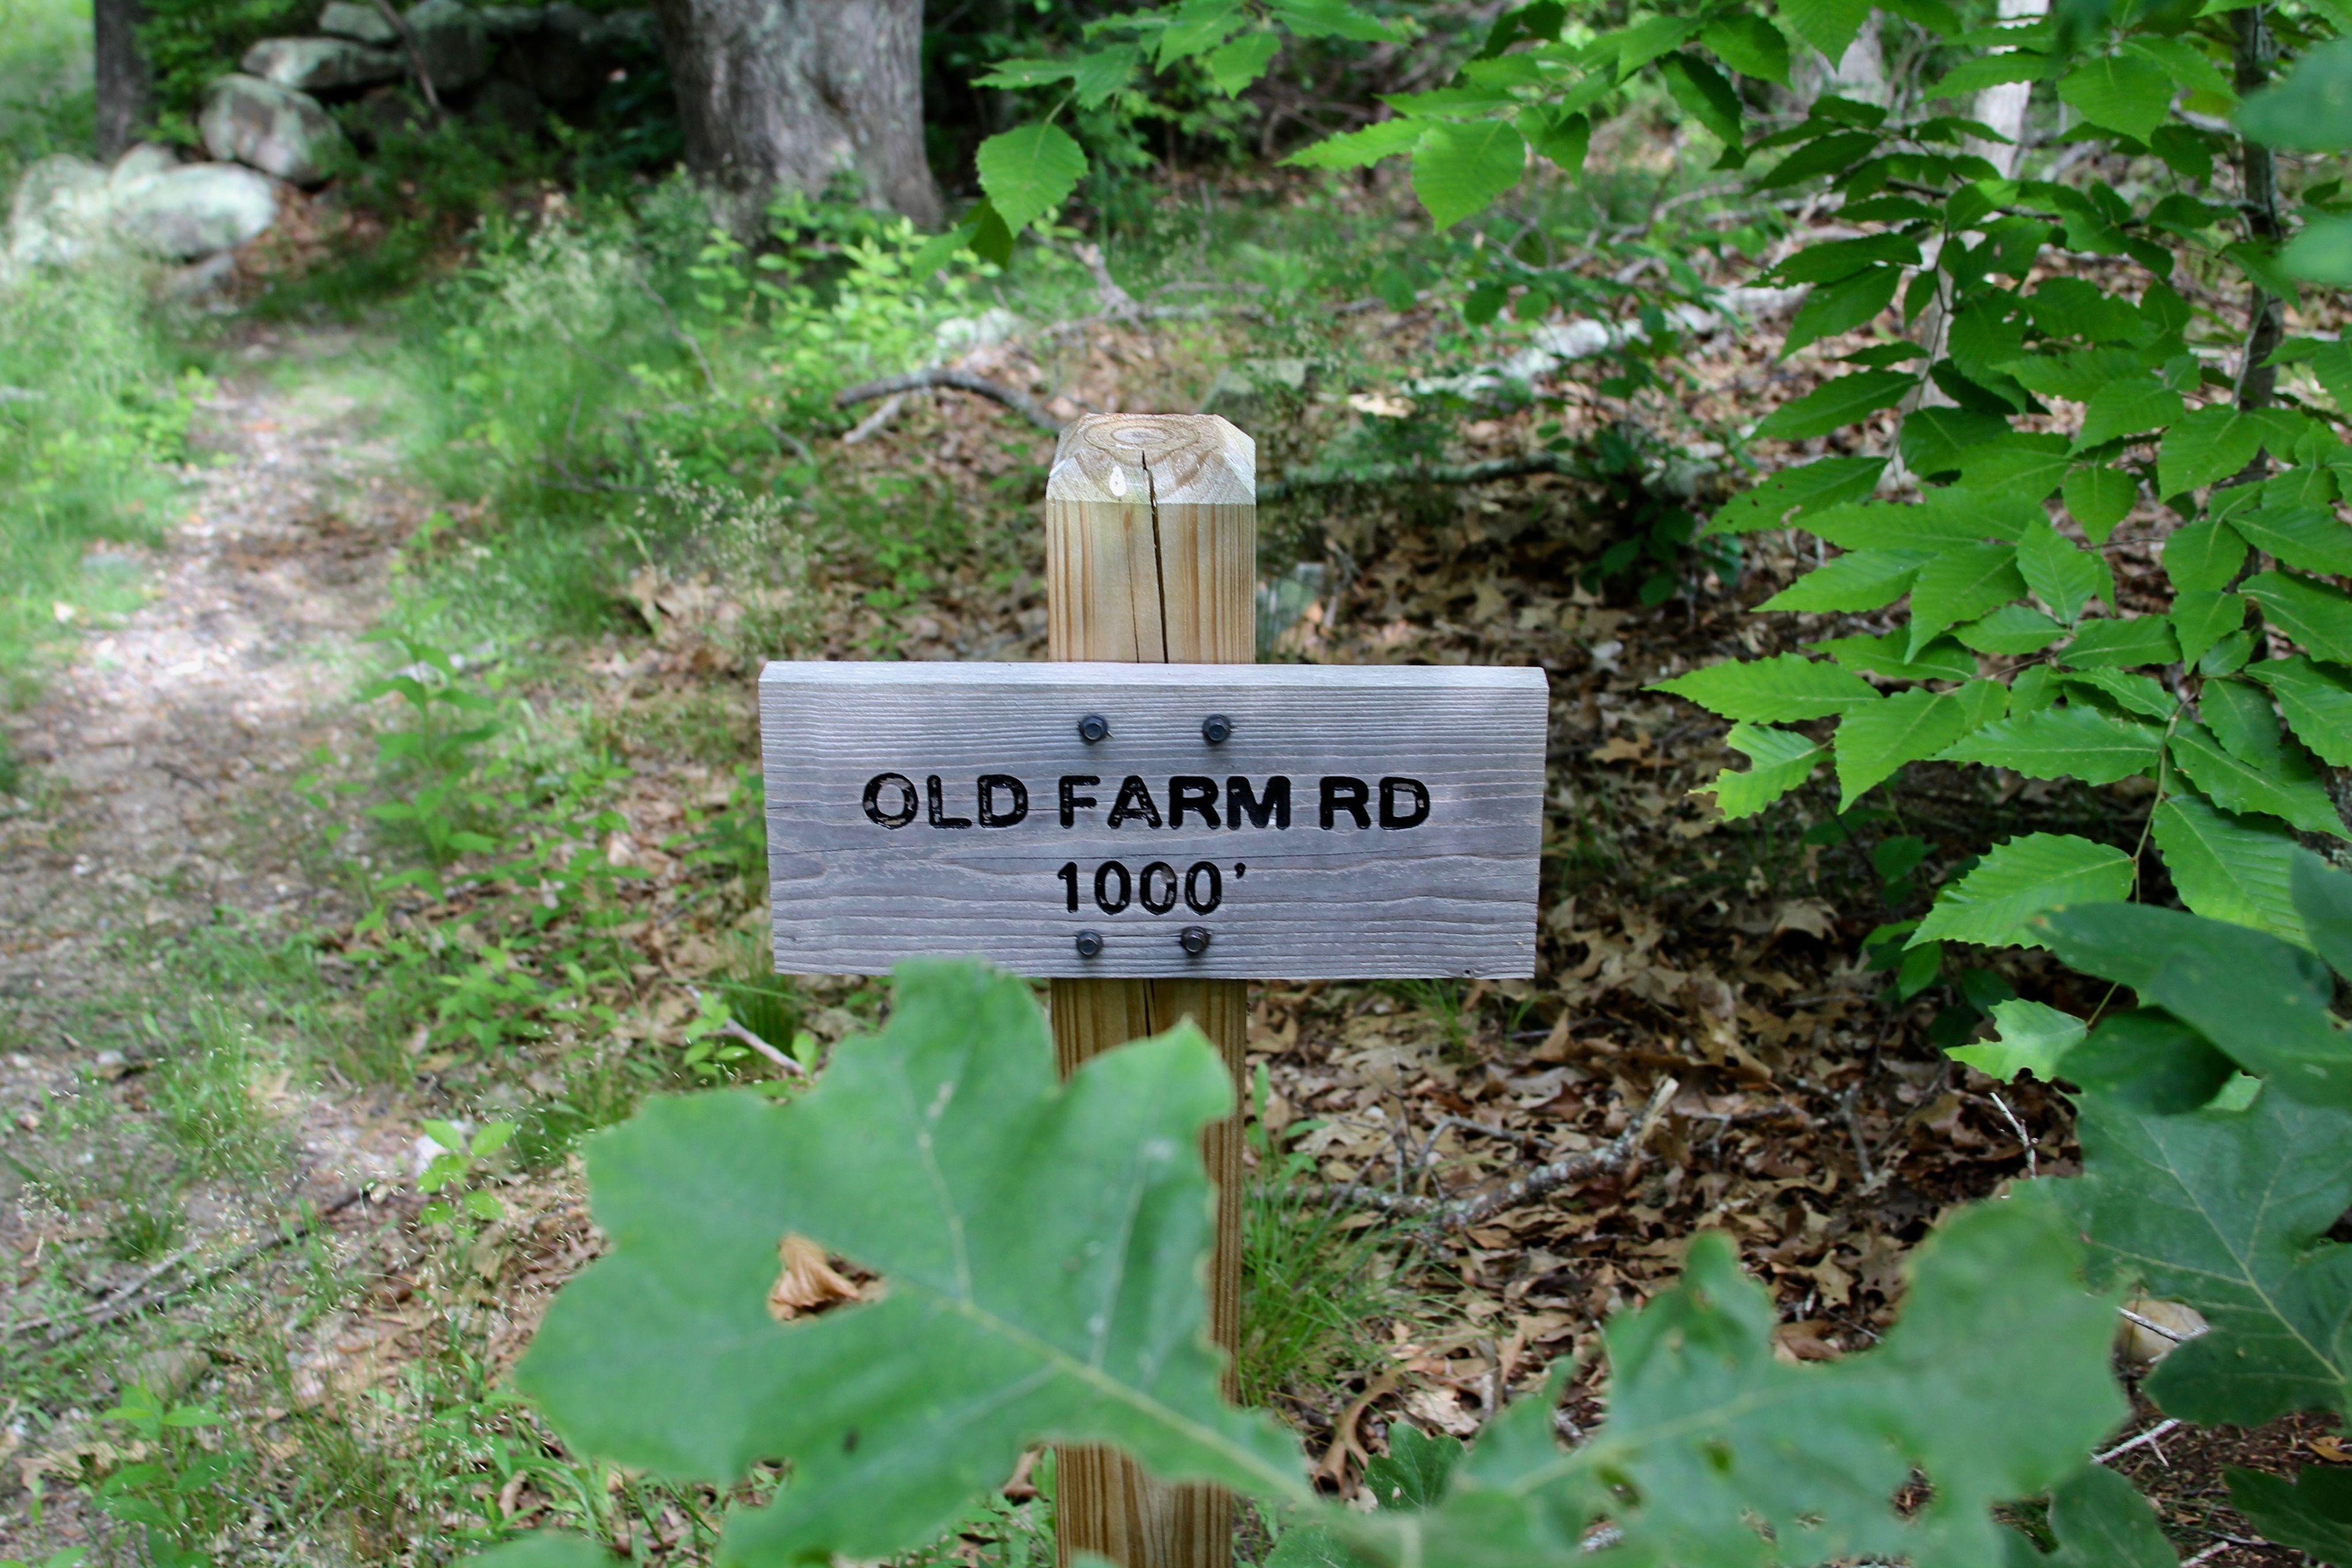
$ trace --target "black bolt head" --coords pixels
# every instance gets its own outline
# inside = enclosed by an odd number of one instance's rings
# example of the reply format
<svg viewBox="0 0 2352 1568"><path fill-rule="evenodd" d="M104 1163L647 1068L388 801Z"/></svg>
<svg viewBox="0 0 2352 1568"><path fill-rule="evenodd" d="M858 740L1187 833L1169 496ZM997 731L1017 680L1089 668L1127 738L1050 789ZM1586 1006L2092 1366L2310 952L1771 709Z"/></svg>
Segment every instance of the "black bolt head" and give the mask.
<svg viewBox="0 0 2352 1568"><path fill-rule="evenodd" d="M1180 935L1180 942L1185 953L1198 955L1205 952L1211 943L1212 934L1207 928L1196 925L1184 927Z"/></svg>
<svg viewBox="0 0 2352 1568"><path fill-rule="evenodd" d="M1092 930L1083 930L1076 933L1074 945L1079 957L1090 959L1099 954L1104 947L1104 941L1100 933Z"/></svg>
<svg viewBox="0 0 2352 1568"><path fill-rule="evenodd" d="M1221 744L1230 738L1233 732L1233 723L1228 716L1222 714L1212 714L1205 719L1202 727L1202 734L1206 742L1213 745Z"/></svg>
<svg viewBox="0 0 2352 1568"><path fill-rule="evenodd" d="M1108 738L1110 732L1109 723L1105 717L1095 714L1090 714L1082 718L1077 723L1077 731L1082 741L1088 744L1097 743Z"/></svg>

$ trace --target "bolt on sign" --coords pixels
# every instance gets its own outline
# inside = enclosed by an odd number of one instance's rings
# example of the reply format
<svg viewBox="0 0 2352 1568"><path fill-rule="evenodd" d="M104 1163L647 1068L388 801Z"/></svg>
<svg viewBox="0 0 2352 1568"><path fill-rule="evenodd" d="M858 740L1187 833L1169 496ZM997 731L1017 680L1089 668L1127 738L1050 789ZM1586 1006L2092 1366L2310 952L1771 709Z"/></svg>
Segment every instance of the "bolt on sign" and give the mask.
<svg viewBox="0 0 2352 1568"><path fill-rule="evenodd" d="M1547 698L1544 672L1528 668L914 663L771 663L761 684L776 964L782 972L879 973L912 954L975 954L1015 973L1053 978L1522 976L1532 973Z"/></svg>

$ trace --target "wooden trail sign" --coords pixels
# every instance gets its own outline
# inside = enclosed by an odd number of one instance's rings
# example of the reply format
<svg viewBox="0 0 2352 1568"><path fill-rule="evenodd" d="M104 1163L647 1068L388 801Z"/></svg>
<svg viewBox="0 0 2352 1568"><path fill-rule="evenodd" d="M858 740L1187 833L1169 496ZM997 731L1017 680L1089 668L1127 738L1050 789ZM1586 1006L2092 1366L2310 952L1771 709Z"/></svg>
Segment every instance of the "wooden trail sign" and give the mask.
<svg viewBox="0 0 2352 1568"><path fill-rule="evenodd" d="M913 953L979 953L1019 973L1052 977L1050 1014L1061 1069L1192 1017L1218 1048L1245 1098L1246 977L1523 975L1532 973L1547 697L1538 670L1250 666L1255 658L1255 447L1216 416L1085 416L1063 431L1046 494L1049 658L1045 666L772 664L761 683L774 924L780 971L875 973ZM1128 1568L1230 1568L1232 1500L1215 1487L1159 1485L1115 1451L1061 1450L1056 1525L1062 1568L1090 1552ZM1209 1283L1211 1335L1230 1352L1238 1342L1242 1146L1239 1114L1203 1134L1219 1209Z"/></svg>
<svg viewBox="0 0 2352 1568"><path fill-rule="evenodd" d="M775 663L761 682L775 951L780 970L880 973L911 954L972 953L1020 973L1055 978L1520 976L1532 974L1548 699L1543 672L1529 668L1073 664Z"/></svg>

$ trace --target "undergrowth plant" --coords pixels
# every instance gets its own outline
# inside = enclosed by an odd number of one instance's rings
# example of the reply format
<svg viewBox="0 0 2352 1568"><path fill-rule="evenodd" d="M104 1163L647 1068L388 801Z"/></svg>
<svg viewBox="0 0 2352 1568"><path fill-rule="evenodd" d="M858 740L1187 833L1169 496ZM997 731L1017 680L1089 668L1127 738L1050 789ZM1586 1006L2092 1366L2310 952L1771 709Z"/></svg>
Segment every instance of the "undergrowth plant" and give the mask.
<svg viewBox="0 0 2352 1568"><path fill-rule="evenodd" d="M1915 1255L1904 1314L1874 1349L1830 1365L1786 1364L1773 1354L1773 1304L1714 1232L1694 1240L1683 1282L1608 1323L1609 1418L1600 1429L1563 1447L1552 1417L1566 1365L1494 1420L1474 1447L1399 1436L1391 1459L1421 1479L1366 1515L1318 1498L1298 1440L1267 1414L1226 1404L1202 1292L1213 1208L1196 1138L1233 1098L1226 1071L1192 1026L1103 1055L1058 1083L1045 1018L1025 984L964 962L905 965L886 1028L840 1044L818 1085L785 1102L741 1090L660 1099L587 1151L594 1212L613 1250L562 1291L518 1372L572 1450L724 1489L776 1459L790 1476L770 1502L731 1510L719 1557L743 1563L883 1557L934 1539L1038 1442L1116 1444L1163 1478L1217 1481L1257 1500L1283 1533L1271 1560L1287 1564L1670 1563L1696 1565L1906 1560L1930 1568L1973 1568L2034 1547L1996 1522L1992 1504L2051 1492L2061 1561L2157 1568L2164 1542L2146 1502L2084 1458L2126 1410L2107 1363L2115 1305L2083 1283L2084 1254L2052 1183L1959 1210ZM798 1237L880 1277L860 1300L781 1320L771 1305L781 1243ZM543 1539L509 1549L519 1564L592 1563L597 1549Z"/></svg>

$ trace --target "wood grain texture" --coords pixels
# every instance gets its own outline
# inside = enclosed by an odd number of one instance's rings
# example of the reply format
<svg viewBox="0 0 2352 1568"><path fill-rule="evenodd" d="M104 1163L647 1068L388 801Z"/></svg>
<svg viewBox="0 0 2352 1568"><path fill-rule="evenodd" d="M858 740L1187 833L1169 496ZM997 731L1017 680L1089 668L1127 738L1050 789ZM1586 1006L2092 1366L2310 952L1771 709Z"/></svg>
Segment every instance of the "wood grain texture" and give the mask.
<svg viewBox="0 0 2352 1568"><path fill-rule="evenodd" d="M1494 668L778 663L761 682L777 966L786 973L882 973L913 953L974 953L1017 973L1054 978L1527 976L1534 963L1548 690L1542 670ZM1343 795L1325 825L1324 779L1360 781L1362 823ZM1277 778L1286 780L1288 827L1252 821ZM865 809L867 788L887 775L877 803L912 814L903 826L881 826ZM1087 714L1108 720L1109 737L1088 744L1077 729ZM1120 809L1129 777L1150 803L1150 816ZM1202 733L1211 713L1231 720L1231 738L1213 745ZM1192 925L1212 933L1206 952L1186 952L1178 933ZM1426 811L1412 826L1382 827L1383 779L1396 821ZM1074 941L1081 930L1099 933L1102 950L1083 957ZM1173 784L1181 778L1194 795L1179 826ZM1072 785L1070 826L1062 826L1062 780L1098 780ZM1076 866L1079 908L1072 911L1064 866ZM998 822L992 826L980 797L984 775ZM941 824L933 826L929 784L936 777ZM1202 898L1173 900L1178 875ZM1026 801L1020 821L1003 825L1016 797ZM1155 863L1154 900L1139 881Z"/></svg>
<svg viewBox="0 0 2352 1568"><path fill-rule="evenodd" d="M1049 655L1054 659L1241 665L1255 660L1255 444L1217 416L1109 416L1081 418L1063 432L1047 489ZM1062 1449L1057 1474L1057 1552L1062 1568L1089 1551L1128 1568L1232 1568L1232 1499L1219 1488L1157 1484L1123 1455L1099 1447ZM1245 1072L1247 989L1239 979L1055 980L1050 1009L1060 1066L1066 1074L1094 1055L1192 1016L1224 1057L1240 1106ZM1231 1354L1237 1342L1240 1264L1241 1125L1239 1112L1203 1134L1207 1169L1219 1197L1210 1283L1212 1337Z"/></svg>

